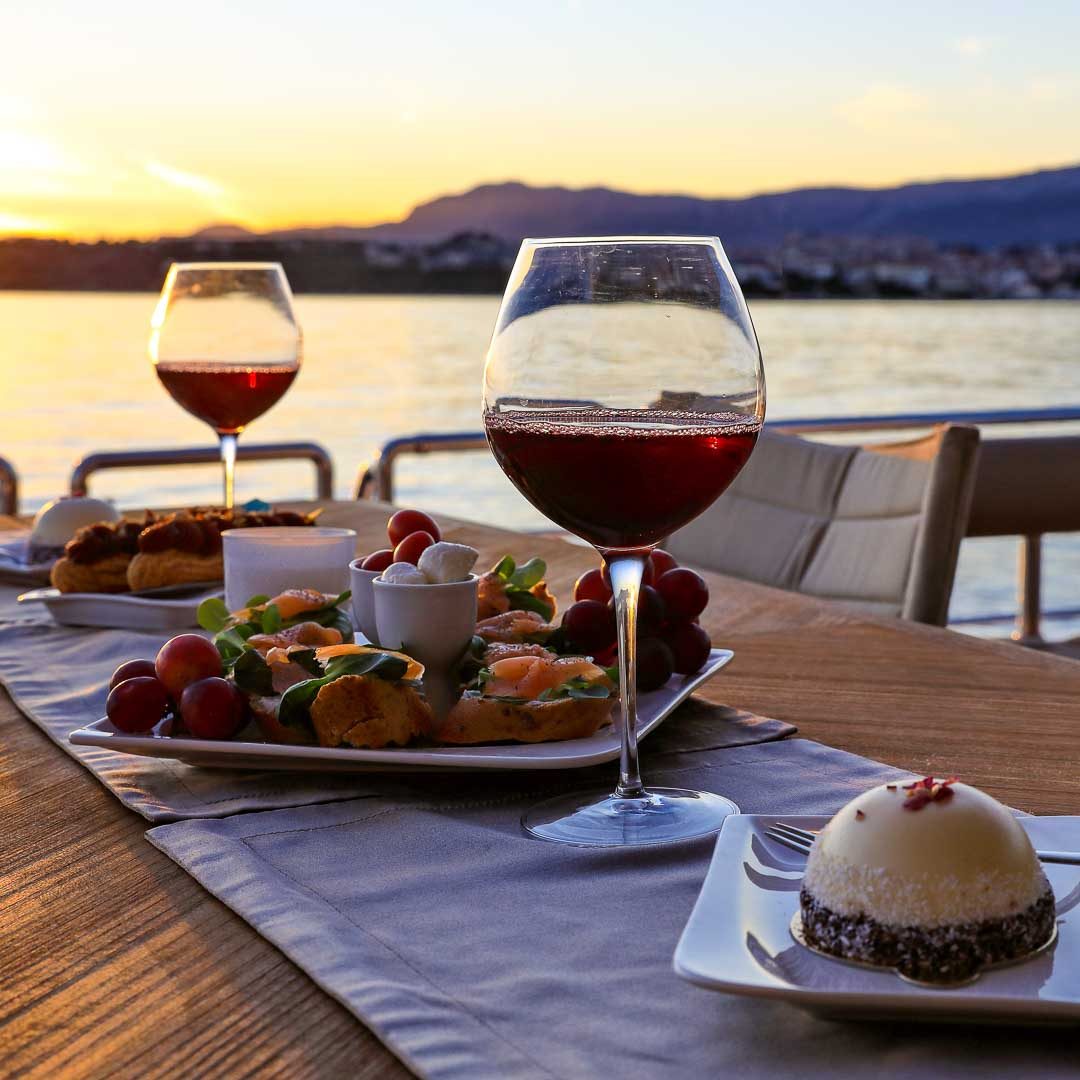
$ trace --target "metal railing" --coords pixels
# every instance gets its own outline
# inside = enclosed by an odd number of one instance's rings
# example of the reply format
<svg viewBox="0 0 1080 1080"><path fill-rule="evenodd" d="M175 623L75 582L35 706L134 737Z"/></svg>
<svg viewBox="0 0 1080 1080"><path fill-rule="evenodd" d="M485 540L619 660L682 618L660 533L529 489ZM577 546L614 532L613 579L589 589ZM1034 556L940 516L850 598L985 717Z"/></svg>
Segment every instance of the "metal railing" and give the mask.
<svg viewBox="0 0 1080 1080"><path fill-rule="evenodd" d="M101 471L136 468L151 468L220 463L220 450L216 447L197 447L95 452L85 457L76 464L70 479L70 491L72 495L87 495L89 477ZM315 467L316 498L328 500L333 497L333 462L327 450L316 442L294 442L296 443L239 444L237 458L242 461L308 460Z"/></svg>
<svg viewBox="0 0 1080 1080"><path fill-rule="evenodd" d="M1080 617L1080 608L1041 610L1042 537L1044 533L1080 531L1080 480L1071 484L1071 490L1062 490L1061 473L1080 478L1080 435L986 440L982 442L967 537L1017 536L1021 538L1018 572L1018 612L953 619L955 624L1015 621L1013 638L1032 647L1044 644L1040 629L1042 617ZM783 419L767 422L769 429L795 434L884 432L930 428L943 422L981 426L1080 422L1080 406L1066 406L1040 409L989 410ZM402 455L480 450L488 446L483 432L422 433L394 438L385 443L372 463L361 472L355 496L393 502L395 464Z"/></svg>
<svg viewBox="0 0 1080 1080"><path fill-rule="evenodd" d="M17 514L19 486L18 476L14 467L7 459L0 457L0 512L10 515Z"/></svg>

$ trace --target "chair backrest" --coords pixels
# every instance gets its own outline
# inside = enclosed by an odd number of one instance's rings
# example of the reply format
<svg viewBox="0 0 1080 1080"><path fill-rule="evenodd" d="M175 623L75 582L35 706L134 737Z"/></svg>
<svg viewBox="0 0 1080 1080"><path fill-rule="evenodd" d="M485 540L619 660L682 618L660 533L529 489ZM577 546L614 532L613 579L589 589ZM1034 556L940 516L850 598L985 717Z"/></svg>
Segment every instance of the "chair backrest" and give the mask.
<svg viewBox="0 0 1080 1080"><path fill-rule="evenodd" d="M724 496L699 518L669 538L666 546L679 560L743 578L813 595L845 601L871 611L939 625L946 622L958 554L971 502L980 433L975 428L947 424L921 440L864 447L831 445L764 431L752 458Z"/></svg>

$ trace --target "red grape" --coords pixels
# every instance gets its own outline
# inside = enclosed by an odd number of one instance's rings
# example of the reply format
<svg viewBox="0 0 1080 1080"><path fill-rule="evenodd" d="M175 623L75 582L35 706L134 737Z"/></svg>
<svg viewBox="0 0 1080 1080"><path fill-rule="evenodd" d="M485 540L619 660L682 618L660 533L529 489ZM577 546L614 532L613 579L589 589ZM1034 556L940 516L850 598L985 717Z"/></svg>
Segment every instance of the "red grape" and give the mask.
<svg viewBox="0 0 1080 1080"><path fill-rule="evenodd" d="M609 606L596 600L580 600L571 605L563 615L562 627L571 648L590 654L602 651L607 648L615 641L616 633L614 614Z"/></svg>
<svg viewBox="0 0 1080 1080"><path fill-rule="evenodd" d="M660 639L652 637L639 638L637 650L637 689L641 691L650 691L658 689L668 681L674 671L674 659L670 648Z"/></svg>
<svg viewBox="0 0 1080 1080"><path fill-rule="evenodd" d="M226 739L232 737L243 726L246 716L246 703L243 696L231 682L219 677L209 677L190 684L184 691L180 701L180 712L185 728L195 737L207 739Z"/></svg>
<svg viewBox="0 0 1080 1080"><path fill-rule="evenodd" d="M425 549L433 545L436 541L433 535L424 531L418 531L410 534L398 543L393 552L393 562L404 562L416 565L420 556Z"/></svg>
<svg viewBox="0 0 1080 1080"><path fill-rule="evenodd" d="M690 621L701 613L708 603L709 595L706 583L696 572L686 568L676 568L666 572L658 579L656 587L666 606L668 618L674 621Z"/></svg>
<svg viewBox="0 0 1080 1080"><path fill-rule="evenodd" d="M637 623L639 636L651 636L659 631L666 618L666 606L659 592L654 588L645 584L640 591L639 597Z"/></svg>
<svg viewBox="0 0 1080 1080"><path fill-rule="evenodd" d="M586 572L578 578L574 586L573 597L575 601L586 600L593 600L605 603L611 598L612 593L601 569L595 568Z"/></svg>
<svg viewBox="0 0 1080 1080"><path fill-rule="evenodd" d="M667 617L666 607L662 598L655 588L646 585L641 588L639 595L637 622L637 632L639 637L646 637L658 634ZM615 601L613 597L608 603L609 609L614 613L616 609Z"/></svg>
<svg viewBox="0 0 1080 1080"><path fill-rule="evenodd" d="M650 559L655 579L657 579L669 570L676 568L678 564L674 557L667 552L661 549L655 549L650 555Z"/></svg>
<svg viewBox="0 0 1080 1080"><path fill-rule="evenodd" d="M428 534L433 538L432 543L441 540L441 532L433 518L421 511L409 509L402 509L392 515L388 522L387 528L388 538L392 547L396 547L411 534L418 532L423 532Z"/></svg>
<svg viewBox="0 0 1080 1080"><path fill-rule="evenodd" d="M163 718L169 706L169 697L165 687L157 678L148 676L136 676L117 684L109 693L106 705L106 714L115 728L127 732L147 732Z"/></svg>
<svg viewBox="0 0 1080 1080"><path fill-rule="evenodd" d="M113 674L109 684L110 691L122 682L139 677L157 678L154 661L143 659L128 660L119 666Z"/></svg>
<svg viewBox="0 0 1080 1080"><path fill-rule="evenodd" d="M174 637L164 644L158 653L155 662L156 674L170 695L177 700L188 685L202 679L222 675L222 663L220 654L211 642L197 634L189 633Z"/></svg>
<svg viewBox="0 0 1080 1080"><path fill-rule="evenodd" d="M594 661L598 666L606 668L616 666L618 662L618 652L617 643L614 643L606 649L599 651L594 657Z"/></svg>
<svg viewBox="0 0 1080 1080"><path fill-rule="evenodd" d="M394 551L391 549L380 549L370 554L364 559L360 565L360 569L368 571L379 572L386 569L394 560Z"/></svg>
<svg viewBox="0 0 1080 1080"><path fill-rule="evenodd" d="M669 626L666 635L666 641L672 652L674 660L674 671L679 674L688 675L696 673L702 668L709 658L711 647L711 640L709 635L699 624L683 622Z"/></svg>

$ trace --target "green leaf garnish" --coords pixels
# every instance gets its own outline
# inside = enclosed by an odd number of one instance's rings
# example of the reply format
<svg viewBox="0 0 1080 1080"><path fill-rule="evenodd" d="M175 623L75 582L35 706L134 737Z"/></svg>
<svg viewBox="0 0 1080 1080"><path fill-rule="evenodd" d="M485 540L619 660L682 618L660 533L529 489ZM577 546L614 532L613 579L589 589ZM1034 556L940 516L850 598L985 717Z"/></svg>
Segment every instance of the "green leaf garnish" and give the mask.
<svg viewBox="0 0 1080 1080"><path fill-rule="evenodd" d="M245 603L244 607L249 609L260 606L269 602L270 597L265 594L258 594L251 597Z"/></svg>
<svg viewBox="0 0 1080 1080"><path fill-rule="evenodd" d="M514 559L510 555L506 555L493 567L491 572L497 575L505 581L509 581L514 573L516 566Z"/></svg>
<svg viewBox="0 0 1080 1080"><path fill-rule="evenodd" d="M234 662L247 647L247 639L254 634L254 629L246 624L241 624L215 635L214 643L226 664Z"/></svg>
<svg viewBox="0 0 1080 1080"><path fill-rule="evenodd" d="M272 674L270 666L265 659L256 649L248 647L236 658L232 671L233 680L240 689L248 693L260 695L273 695Z"/></svg>
<svg viewBox="0 0 1080 1080"><path fill-rule="evenodd" d="M296 664L314 676L320 676L325 673L323 667L316 658L316 649L298 649L288 652L289 661Z"/></svg>
<svg viewBox="0 0 1080 1080"><path fill-rule="evenodd" d="M204 629L216 633L224 627L229 618L229 611L221 597L210 597L201 602L197 610L197 621L199 626Z"/></svg>
<svg viewBox="0 0 1080 1080"><path fill-rule="evenodd" d="M538 700L545 701L561 700L566 698L577 699L602 699L610 697L611 691L601 683L589 682L578 675L557 687L548 688L540 694Z"/></svg>
<svg viewBox="0 0 1080 1080"><path fill-rule="evenodd" d="M553 617L554 610L551 604L540 599L530 592L518 589L508 589L506 594L513 610L522 610L535 612L548 621Z"/></svg>
<svg viewBox="0 0 1080 1080"><path fill-rule="evenodd" d="M383 653L347 654L333 658L326 666L324 675L296 684L285 691L278 705L278 720L286 726L310 726L310 708L322 687L346 675L370 675L390 681L400 681L408 669L408 664L398 657Z"/></svg>
<svg viewBox="0 0 1080 1080"><path fill-rule="evenodd" d="M511 572L509 583L513 588L528 591L542 580L546 572L546 563L542 559L535 557Z"/></svg>
<svg viewBox="0 0 1080 1080"><path fill-rule="evenodd" d="M277 633L282 628L282 618L279 610L277 606L273 604L268 604L264 609L261 615L260 624L262 633L269 635Z"/></svg>

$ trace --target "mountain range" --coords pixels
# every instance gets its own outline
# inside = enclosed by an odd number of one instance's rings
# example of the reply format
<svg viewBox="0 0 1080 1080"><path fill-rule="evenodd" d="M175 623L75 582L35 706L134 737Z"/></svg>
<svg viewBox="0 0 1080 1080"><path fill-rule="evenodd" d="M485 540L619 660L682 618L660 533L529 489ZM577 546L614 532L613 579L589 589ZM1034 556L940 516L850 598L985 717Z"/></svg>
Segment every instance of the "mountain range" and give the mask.
<svg viewBox="0 0 1080 1080"><path fill-rule="evenodd" d="M647 234L719 235L730 250L772 248L791 235L920 238L939 244L962 244L980 247L1080 242L1080 165L998 178L914 183L888 188L820 187L734 199L710 199L686 195L638 194L606 188L533 187L519 182L487 184L420 204L402 221L368 227L338 226L281 230L267 235L275 239L373 240L429 244L463 232L489 233L514 246L524 236ZM201 237L239 239L243 230L219 225L203 231Z"/></svg>

